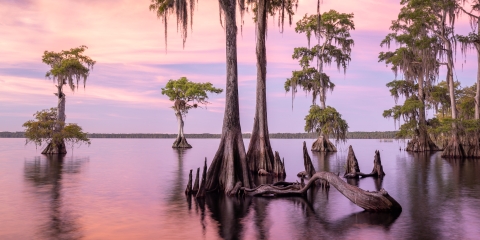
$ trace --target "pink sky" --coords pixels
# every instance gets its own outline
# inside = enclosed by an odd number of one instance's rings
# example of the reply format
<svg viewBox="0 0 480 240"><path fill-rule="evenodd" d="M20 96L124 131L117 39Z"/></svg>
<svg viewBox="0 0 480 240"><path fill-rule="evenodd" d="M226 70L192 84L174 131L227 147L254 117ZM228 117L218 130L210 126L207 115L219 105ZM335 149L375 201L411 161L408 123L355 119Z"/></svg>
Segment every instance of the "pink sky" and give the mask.
<svg viewBox="0 0 480 240"><path fill-rule="evenodd" d="M168 80L185 76L191 80L200 82L209 81L221 88L225 88L225 36L219 21L218 4L217 0L200 0L195 11L193 31L189 31L184 50L180 36L176 31L175 16L170 17L168 32L168 54L164 48L163 24L153 12L148 11L149 0L88 0L66 1L36 0L0 0L0 95L0 131L22 131L22 123L32 118L32 114L39 110L56 106L55 89L53 82L43 78L48 67L40 61L44 50L59 51L82 45L89 46L86 54L92 57L97 63L87 82L87 86L74 93L67 91L67 122L79 123L87 132L120 133L176 133L176 120L167 97L161 95L161 89ZM377 62L378 52L387 50L379 46L381 39L387 34L390 23L396 16L400 8L399 1L387 0L323 0L322 12L334 9L340 12L354 13L356 29L352 34L355 41L351 63L346 75L337 71L335 67L325 69L337 87L328 97L327 104L336 108L350 124L350 131L375 131L394 130L393 121L382 118L382 112L395 104L384 84L394 79L393 73L381 63ZM283 83L299 65L291 57L294 47L307 46L305 35L295 34L293 26L286 25L282 35L271 17L267 44L268 71L267 76L268 111L270 132L303 132L304 120L312 98L302 93L297 94L292 111L290 94L284 94ZM243 34L238 37L239 84L242 132L250 132L253 124L256 71L255 62L255 33L251 13L244 16ZM205 109L195 109L188 114L185 125L185 133L220 133L223 117L225 93L211 97L211 104ZM473 85L476 74L475 55L469 53L466 64L458 52L456 75L463 85ZM300 1L293 23L306 14L315 14L317 0ZM467 19L459 19L456 33L465 34L469 31Z"/></svg>

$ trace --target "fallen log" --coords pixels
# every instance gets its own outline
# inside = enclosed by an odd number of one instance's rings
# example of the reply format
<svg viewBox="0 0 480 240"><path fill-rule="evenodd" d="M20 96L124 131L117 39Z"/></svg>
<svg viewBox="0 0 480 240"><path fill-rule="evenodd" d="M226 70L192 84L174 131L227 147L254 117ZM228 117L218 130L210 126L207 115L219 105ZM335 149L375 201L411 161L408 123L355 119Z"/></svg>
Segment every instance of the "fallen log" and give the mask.
<svg viewBox="0 0 480 240"><path fill-rule="evenodd" d="M262 185L252 189L241 188L245 195L256 196L304 196L311 187L314 186L317 180L323 180L334 187L352 202L366 211L377 212L401 212L402 209L399 203L389 195L387 191L382 188L380 191L367 191L347 183L335 174L331 172L318 172L309 179L308 184L303 187L299 184L295 184L284 187L269 185Z"/></svg>

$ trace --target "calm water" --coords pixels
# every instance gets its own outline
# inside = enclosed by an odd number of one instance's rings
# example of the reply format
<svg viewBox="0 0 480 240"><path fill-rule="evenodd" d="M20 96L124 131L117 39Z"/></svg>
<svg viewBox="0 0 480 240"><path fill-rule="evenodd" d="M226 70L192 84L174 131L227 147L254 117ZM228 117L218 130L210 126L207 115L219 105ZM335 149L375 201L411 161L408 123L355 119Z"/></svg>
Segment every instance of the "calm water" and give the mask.
<svg viewBox="0 0 480 240"><path fill-rule="evenodd" d="M373 140L351 140L347 143L353 146L362 172L371 172L375 148L380 150L386 176L382 182L369 177L352 183L368 190L377 190L383 186L402 206L404 211L399 215L366 213L344 197L333 187L327 192L321 190L309 193L307 198L251 198L241 199L218 196L207 197L203 202L187 198L184 194L189 170L202 166L205 156L210 162L218 146L219 139L190 139L193 149L178 151L171 148L172 139L93 139L90 147L83 146L69 151L61 163L56 159L48 159L32 146L24 146L24 139L0 139L0 239L222 239L463 239L480 239L480 161L458 161L442 159L439 153L424 155L414 155L398 150L402 143ZM297 180L296 173L303 170L302 147L303 140L283 140L273 139L271 144L285 159L288 182ZM315 169L343 173L347 146L340 147L338 153L326 155L311 154ZM311 146L312 140L307 140L307 146Z"/></svg>

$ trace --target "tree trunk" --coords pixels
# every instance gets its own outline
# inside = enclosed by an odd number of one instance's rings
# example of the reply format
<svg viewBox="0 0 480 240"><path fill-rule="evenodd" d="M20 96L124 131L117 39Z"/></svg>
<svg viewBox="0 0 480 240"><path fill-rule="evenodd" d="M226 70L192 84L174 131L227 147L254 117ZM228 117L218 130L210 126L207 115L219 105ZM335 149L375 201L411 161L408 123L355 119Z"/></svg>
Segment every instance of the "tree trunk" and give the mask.
<svg viewBox="0 0 480 240"><path fill-rule="evenodd" d="M312 144L311 151L322 152L337 152L337 147L336 149L335 145L328 139L329 138L322 133L320 135L314 143Z"/></svg>
<svg viewBox="0 0 480 240"><path fill-rule="evenodd" d="M419 110L418 128L415 132L416 134L411 141L407 145L406 151L418 152L433 151L438 151L440 150L431 139L429 135L428 135L426 122L425 105L424 82L423 76L418 77L418 98L422 104Z"/></svg>
<svg viewBox="0 0 480 240"><path fill-rule="evenodd" d="M456 122L457 117L455 95L454 88L455 88L454 84L453 75L453 60L451 43L448 41L446 41L447 57L447 78L451 103L451 112L453 121L452 126L452 136L449 142L442 153L442 157L447 158L464 158L466 155L463 148L458 135L457 123Z"/></svg>
<svg viewBox="0 0 480 240"><path fill-rule="evenodd" d="M178 128L178 134L176 139L172 146L172 148L191 148L193 147L189 144L188 143L184 135L184 129L183 131L184 125L184 123L182 115L180 111L181 110L176 109L175 112L176 118L177 116Z"/></svg>
<svg viewBox="0 0 480 240"><path fill-rule="evenodd" d="M237 51L237 47L236 4L236 0L220 0L220 4L225 16L227 69L225 110L223 123L222 134L219 147L208 169L205 186L205 191L219 191L228 194L235 186L237 182L241 182L243 186L249 188L254 185L252 180L247 162L246 154L241 131L239 111L238 88Z"/></svg>
<svg viewBox="0 0 480 240"><path fill-rule="evenodd" d="M475 43L475 45L477 52L477 79L476 83L477 83L476 89L475 102L475 118L476 120L480 120L480 45L479 43ZM477 19L477 36L480 36L480 27L478 24L480 24L480 18Z"/></svg>
<svg viewBox="0 0 480 240"><path fill-rule="evenodd" d="M265 47L267 9L266 0L259 0L257 5L256 26L256 40L257 74L256 97L256 106L254 124L247 153L247 158L249 165L250 171L257 173L260 169L264 169L268 173L272 172L273 168L274 155L270 144L268 127L267 114L266 87L266 68L267 64L266 55L266 45Z"/></svg>
<svg viewBox="0 0 480 240"><path fill-rule="evenodd" d="M317 172L310 179L307 185L300 188L298 184L285 187L282 187L270 185L262 185L254 189L242 188L245 194L253 196L262 196L266 195L281 196L304 196L309 188L316 185L314 183L318 180L323 180L334 186L335 188L352 202L367 211L376 212L402 212L402 206L383 189L379 191L366 191L355 186L348 184L335 174L330 172Z"/></svg>
<svg viewBox="0 0 480 240"><path fill-rule="evenodd" d="M477 50L477 76L475 102L475 120L480 121L480 44L475 44L475 46ZM475 134L474 137L473 144L469 149L467 155L471 158L480 158L480 129L477 129L474 134ZM476 34L480 35L480 27L476 27L478 28L478 33Z"/></svg>
<svg viewBox="0 0 480 240"><path fill-rule="evenodd" d="M62 85L60 84L56 86L58 91L54 94L58 97L57 114L57 117L56 115L57 121L54 130L54 134L56 134L60 133L63 129L65 122L66 118L65 111L65 106L66 100L65 95L62 91ZM67 153L65 143L63 139L59 140L56 140L52 139L50 143L47 146L42 152L42 154L65 154Z"/></svg>

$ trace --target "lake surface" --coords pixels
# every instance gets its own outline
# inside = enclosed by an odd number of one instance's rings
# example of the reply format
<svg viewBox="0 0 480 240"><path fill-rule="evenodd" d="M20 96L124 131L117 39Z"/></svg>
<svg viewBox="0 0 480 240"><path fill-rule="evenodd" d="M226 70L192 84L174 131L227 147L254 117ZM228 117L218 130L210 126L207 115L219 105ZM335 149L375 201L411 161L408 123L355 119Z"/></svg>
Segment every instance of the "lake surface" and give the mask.
<svg viewBox="0 0 480 240"><path fill-rule="evenodd" d="M353 146L361 171L369 173L373 167L374 150L379 149L386 177L382 181L372 178L349 182L367 190L378 190L383 187L403 206L403 212L399 215L367 213L349 201L335 189L310 191L307 198L294 197L286 198L241 198L217 196L210 196L201 201L189 198L184 195L190 169L201 167L206 156L209 164L219 144L219 139L189 139L192 149L180 151L170 148L174 139L92 139L92 145L71 149L62 161L44 156L33 146L24 146L24 139L0 139L0 239L333 239L480 239L480 160L445 160L440 157L440 152L432 154L411 154L398 149L405 146L403 142L382 142L378 140L349 140L347 144L339 146L339 152L328 155L310 152L316 171L328 171L344 173L348 144ZM271 144L285 161L288 182L298 180L296 174L303 170L302 140L273 139ZM307 146L311 146L313 140L307 140Z"/></svg>

